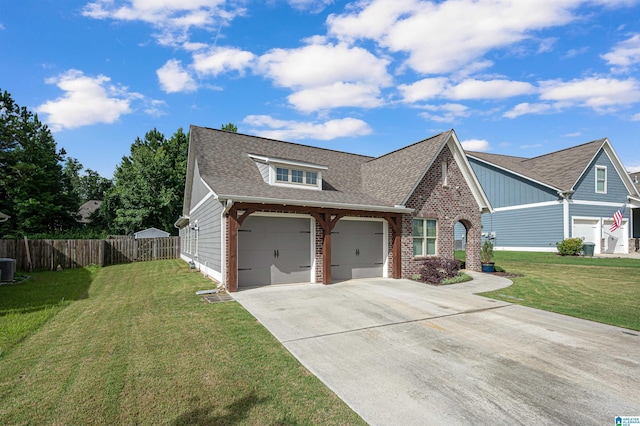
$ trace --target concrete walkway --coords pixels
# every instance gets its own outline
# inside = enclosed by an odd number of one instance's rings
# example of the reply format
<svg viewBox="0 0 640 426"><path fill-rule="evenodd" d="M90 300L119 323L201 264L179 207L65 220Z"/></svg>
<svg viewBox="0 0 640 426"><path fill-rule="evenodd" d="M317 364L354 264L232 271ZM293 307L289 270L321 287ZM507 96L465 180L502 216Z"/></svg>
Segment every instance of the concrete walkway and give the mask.
<svg viewBox="0 0 640 426"><path fill-rule="evenodd" d="M349 281L328 286L313 284L273 286L240 291L233 296L262 323L295 357L369 423L375 425L560 424L604 425L614 423L615 416L640 414L640 333L480 297L471 293L493 290L509 285L509 280L489 275L472 273L474 281L448 286L434 287L407 280L375 279Z"/></svg>

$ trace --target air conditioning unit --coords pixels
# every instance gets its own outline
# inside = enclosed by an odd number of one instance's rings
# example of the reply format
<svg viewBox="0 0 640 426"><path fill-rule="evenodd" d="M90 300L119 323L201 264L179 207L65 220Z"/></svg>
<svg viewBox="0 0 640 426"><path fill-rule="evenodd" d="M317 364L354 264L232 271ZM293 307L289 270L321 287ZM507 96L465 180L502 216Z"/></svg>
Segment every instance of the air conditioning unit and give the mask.
<svg viewBox="0 0 640 426"><path fill-rule="evenodd" d="M9 258L0 258L0 281L13 281L15 273L16 267L16 260Z"/></svg>

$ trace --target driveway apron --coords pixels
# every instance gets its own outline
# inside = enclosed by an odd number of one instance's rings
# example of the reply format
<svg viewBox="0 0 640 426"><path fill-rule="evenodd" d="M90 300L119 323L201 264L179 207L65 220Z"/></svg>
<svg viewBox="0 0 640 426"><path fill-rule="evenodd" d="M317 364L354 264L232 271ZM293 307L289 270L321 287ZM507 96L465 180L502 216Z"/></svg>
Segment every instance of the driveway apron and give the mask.
<svg viewBox="0 0 640 426"><path fill-rule="evenodd" d="M459 285L434 287L407 280L372 279L352 280L328 286L316 284L297 284L248 289L234 294L234 298L259 320L294 356L370 424L377 425L555 424L612 425L616 416L640 416L640 332L633 331L480 297L470 293L508 286L510 281L475 273L475 281Z"/></svg>

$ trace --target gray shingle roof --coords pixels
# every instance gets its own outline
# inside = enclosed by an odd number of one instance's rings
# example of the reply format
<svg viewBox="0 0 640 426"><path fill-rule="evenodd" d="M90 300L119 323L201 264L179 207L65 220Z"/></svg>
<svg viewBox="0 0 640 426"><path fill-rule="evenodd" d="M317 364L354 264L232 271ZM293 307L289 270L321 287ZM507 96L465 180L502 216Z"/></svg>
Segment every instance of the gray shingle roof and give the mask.
<svg viewBox="0 0 640 426"><path fill-rule="evenodd" d="M378 158L303 145L195 126L190 127L190 147L198 164L200 175L219 196L229 197L236 196L280 199L285 200L308 201L315 204L324 203L335 203L368 206L393 207L401 202L439 152L449 133L442 134ZM270 185L264 181L254 160L250 158L249 154L306 162L327 166L322 175L324 185L322 191L284 187Z"/></svg>
<svg viewBox="0 0 640 426"><path fill-rule="evenodd" d="M560 190L565 191L570 191L603 145L606 139L600 139L591 142L532 158L517 157L479 152L467 152L468 155L475 157Z"/></svg>
<svg viewBox="0 0 640 426"><path fill-rule="evenodd" d="M363 173L363 188L369 193L379 198L389 200L394 204L401 204L411 191L416 183L440 152L453 131L447 131L380 157L371 160L363 164L362 169Z"/></svg>

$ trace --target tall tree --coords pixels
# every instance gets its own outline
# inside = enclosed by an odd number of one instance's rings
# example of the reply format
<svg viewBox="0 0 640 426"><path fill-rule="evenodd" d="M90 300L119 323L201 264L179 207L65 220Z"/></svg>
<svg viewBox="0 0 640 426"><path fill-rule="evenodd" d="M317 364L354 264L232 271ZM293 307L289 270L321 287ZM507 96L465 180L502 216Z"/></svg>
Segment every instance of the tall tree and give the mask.
<svg viewBox="0 0 640 426"><path fill-rule="evenodd" d="M238 129L236 125L230 122L226 124L224 124L221 126L221 130L234 133L237 133Z"/></svg>
<svg viewBox="0 0 640 426"><path fill-rule="evenodd" d="M71 184L71 191L78 200L80 204L90 200L104 200L107 192L112 186L113 182L109 179L103 177L91 169L86 169L83 174L84 166L76 159L68 157L63 170L65 175Z"/></svg>
<svg viewBox="0 0 640 426"><path fill-rule="evenodd" d="M188 138L181 128L168 140L162 133L155 129L146 133L144 139L136 138L131 147L130 156L123 157L114 174L114 186L108 193L100 214L112 222L112 232L128 234L150 227L156 227L175 234L174 222L180 214L184 188L188 147Z"/></svg>
<svg viewBox="0 0 640 426"><path fill-rule="evenodd" d="M8 92L0 90L0 210L11 216L10 220L0 225L0 234L5 235L9 233L25 235L35 233L53 232L75 225L74 215L78 207L77 201L69 191L71 184L62 167L66 154L63 149L58 150L54 139L48 127L39 121L38 117L25 108L15 103Z"/></svg>

